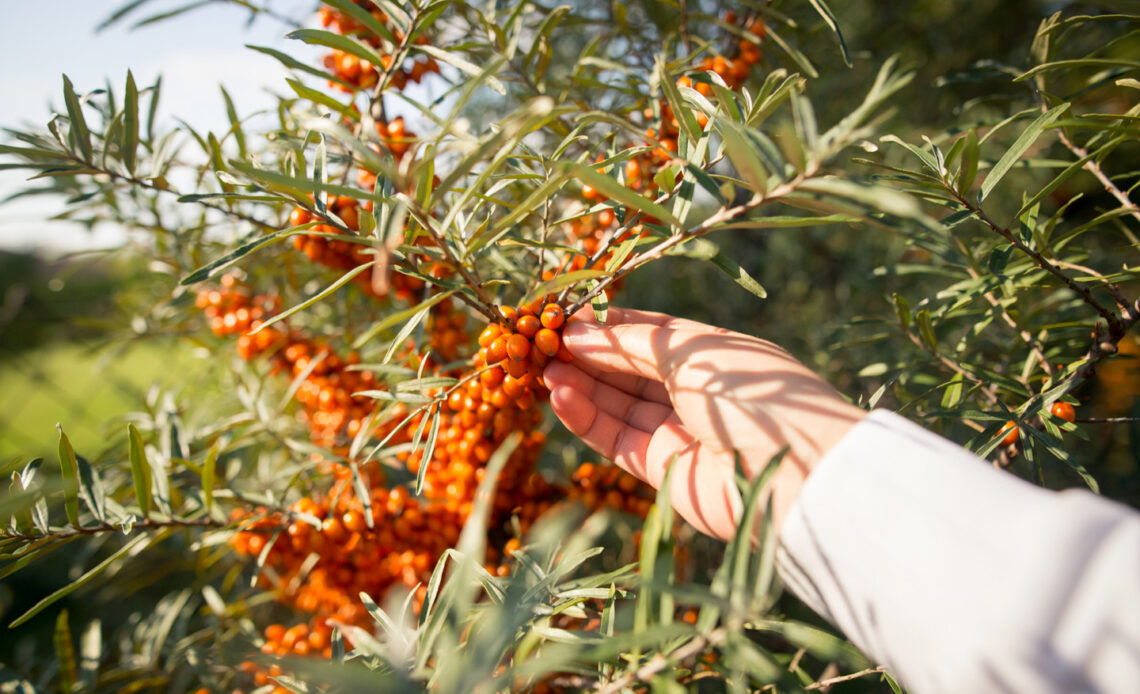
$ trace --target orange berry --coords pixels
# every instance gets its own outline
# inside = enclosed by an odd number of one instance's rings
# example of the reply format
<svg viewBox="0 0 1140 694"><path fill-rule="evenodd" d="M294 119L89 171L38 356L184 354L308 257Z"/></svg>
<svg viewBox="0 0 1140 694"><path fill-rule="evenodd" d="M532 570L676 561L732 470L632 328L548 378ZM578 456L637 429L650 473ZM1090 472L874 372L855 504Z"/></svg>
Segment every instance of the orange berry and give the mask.
<svg viewBox="0 0 1140 694"><path fill-rule="evenodd" d="M502 330L500 326L496 324L490 324L483 330L478 339L478 343L481 347L485 347L489 345L498 337L502 334Z"/></svg>
<svg viewBox="0 0 1140 694"><path fill-rule="evenodd" d="M562 307L557 304L552 303L546 305L542 310L540 320L543 327L555 330L559 329L565 323L565 313Z"/></svg>
<svg viewBox="0 0 1140 694"><path fill-rule="evenodd" d="M1019 431L1017 426L1014 421L1010 420L1005 423L999 433L999 434L1006 433L1001 443L1004 445L1012 445L1018 441L1019 437Z"/></svg>
<svg viewBox="0 0 1140 694"><path fill-rule="evenodd" d="M542 328L535 336L534 344L537 349L548 356L556 356L559 352L561 345L561 341L558 333L549 328Z"/></svg>
<svg viewBox="0 0 1140 694"><path fill-rule="evenodd" d="M529 355L531 346L529 341L524 335L518 334L513 334L507 339L506 348L507 354L512 360L521 361L525 359Z"/></svg>
<svg viewBox="0 0 1140 694"><path fill-rule="evenodd" d="M495 366L480 373L480 381L484 388L492 390L500 385L503 379L504 375L503 369L498 366Z"/></svg>
<svg viewBox="0 0 1140 694"><path fill-rule="evenodd" d="M1065 402L1059 401L1054 403L1051 409L1053 415L1070 423L1074 421L1076 417L1075 409L1072 404Z"/></svg>
<svg viewBox="0 0 1140 694"><path fill-rule="evenodd" d="M496 364L507 358L507 347L508 343L506 337L500 336L493 341L487 348L486 360L488 364ZM521 338L525 341L525 337Z"/></svg>
<svg viewBox="0 0 1140 694"><path fill-rule="evenodd" d="M543 327L539 318L532 314L523 315L518 319L516 327L519 333L527 338L532 338Z"/></svg>

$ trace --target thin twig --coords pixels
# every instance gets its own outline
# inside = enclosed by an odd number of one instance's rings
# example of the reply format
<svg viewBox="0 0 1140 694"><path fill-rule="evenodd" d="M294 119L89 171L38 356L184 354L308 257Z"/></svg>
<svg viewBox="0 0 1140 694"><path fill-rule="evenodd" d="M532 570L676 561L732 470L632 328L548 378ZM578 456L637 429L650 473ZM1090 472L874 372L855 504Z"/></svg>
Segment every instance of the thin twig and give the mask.
<svg viewBox="0 0 1140 694"><path fill-rule="evenodd" d="M1049 259L1045 258L1040 252L1026 244L1007 228L1003 227L990 218L980 206L972 204L965 198L957 193L955 188L946 186L962 206L974 213L980 220L994 232L1005 239L1034 261L1040 268L1056 277L1093 309L1111 326L1120 322L1119 317L1098 302L1088 289L1078 284Z"/></svg>
<svg viewBox="0 0 1140 694"><path fill-rule="evenodd" d="M804 690L811 690L822 689L843 682L859 678L871 674L882 673L886 671L884 667L870 668L846 675L838 676L818 681L806 686Z"/></svg>
<svg viewBox="0 0 1140 694"><path fill-rule="evenodd" d="M103 523L95 526L86 526L70 528L62 531L43 534L31 534L15 532L4 530L0 536L6 539L17 539L29 542L43 540L65 539L80 536L86 536L108 532L123 532L123 526L107 523ZM149 519L135 522L131 527L141 529L153 529L177 527L186 527L221 528L228 524L210 518L196 520L178 519L173 519L166 521L159 521Z"/></svg>
<svg viewBox="0 0 1140 694"><path fill-rule="evenodd" d="M695 656L706 648L717 644L724 640L725 634L724 629L717 629L706 636L697 636L672 652L668 656L658 653L646 663L635 671L628 671L620 677L595 690L599 694L615 694L626 688L635 681L647 681L671 665Z"/></svg>

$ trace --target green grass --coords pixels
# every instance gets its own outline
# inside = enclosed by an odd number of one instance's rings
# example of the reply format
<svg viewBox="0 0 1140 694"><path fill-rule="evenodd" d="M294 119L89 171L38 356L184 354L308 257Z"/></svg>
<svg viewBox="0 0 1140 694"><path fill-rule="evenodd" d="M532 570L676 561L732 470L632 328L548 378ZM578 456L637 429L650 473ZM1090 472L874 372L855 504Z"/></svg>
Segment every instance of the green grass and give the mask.
<svg viewBox="0 0 1140 694"><path fill-rule="evenodd" d="M89 345L70 343L51 344L0 360L0 461L37 456L54 458L57 443L56 422L62 424L78 453L90 456L103 449L106 436L112 427L124 427L124 415L144 408L145 395L150 386L172 387L192 385L209 367L210 361L194 358L185 342L168 344L144 343L123 352L96 350Z"/></svg>

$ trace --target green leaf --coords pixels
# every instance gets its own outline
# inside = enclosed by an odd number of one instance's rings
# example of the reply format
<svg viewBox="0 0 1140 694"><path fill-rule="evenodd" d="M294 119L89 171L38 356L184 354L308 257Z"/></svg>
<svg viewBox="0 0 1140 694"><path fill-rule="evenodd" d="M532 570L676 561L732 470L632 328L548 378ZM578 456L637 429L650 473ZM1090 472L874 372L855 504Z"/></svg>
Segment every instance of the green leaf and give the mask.
<svg viewBox="0 0 1140 694"><path fill-rule="evenodd" d="M964 382L962 374L958 373L953 376L944 391L941 405L945 409L952 409L958 406L961 401L964 390Z"/></svg>
<svg viewBox="0 0 1140 694"><path fill-rule="evenodd" d="M358 349L386 330L404 321L433 306L454 294L456 290L448 290L433 296L424 302L398 312L390 314L367 329L353 344L353 349Z"/></svg>
<svg viewBox="0 0 1140 694"><path fill-rule="evenodd" d="M979 145L976 130L970 129L966 137L961 156L962 160L957 176L956 187L959 196L965 197L976 176L979 162Z"/></svg>
<svg viewBox="0 0 1140 694"><path fill-rule="evenodd" d="M79 495L95 517L101 522L106 522L106 515L105 511L106 497L103 481L101 477L82 456L76 456L79 486L78 491Z"/></svg>
<svg viewBox="0 0 1140 694"><path fill-rule="evenodd" d="M937 342L929 310L923 309L916 313L915 320L917 326L920 334L928 345L933 349L937 349Z"/></svg>
<svg viewBox="0 0 1140 694"><path fill-rule="evenodd" d="M216 463L219 449L216 445L211 447L202 465L201 480L204 506L207 516L211 513L213 507L214 491L216 471Z"/></svg>
<svg viewBox="0 0 1140 694"><path fill-rule="evenodd" d="M735 282L756 297L763 299L767 297L766 290L745 269L722 252L719 252L709 260Z"/></svg>
<svg viewBox="0 0 1140 694"><path fill-rule="evenodd" d="M85 162L91 162L93 153L91 139L91 134L82 111L82 105L69 78L63 74L64 96L70 124L70 133L73 145L78 147L83 156Z"/></svg>
<svg viewBox="0 0 1140 694"><path fill-rule="evenodd" d="M365 8L351 0L325 0L324 4L331 6L351 17L378 36L394 44L398 41L385 24L380 21Z"/></svg>
<svg viewBox="0 0 1140 694"><path fill-rule="evenodd" d="M71 694L75 688L77 677L77 665L72 637L68 621L69 617L67 609L62 609L58 615L53 638L60 679L60 689L63 694Z"/></svg>
<svg viewBox="0 0 1140 694"><path fill-rule="evenodd" d="M502 82L495 77L485 73L484 69L462 58L457 51L444 50L429 44L411 45L411 49L428 55L453 66L472 77L480 77L484 79L486 85L500 94L505 95L506 89Z"/></svg>
<svg viewBox="0 0 1140 694"><path fill-rule="evenodd" d="M352 90L356 89L355 85L349 83L330 73L317 69L306 63L299 61L287 54L274 49L250 44L246 44L245 47L270 56L276 59L287 67L298 70L323 79L339 84Z"/></svg>
<svg viewBox="0 0 1140 694"><path fill-rule="evenodd" d="M219 85L224 100L227 116L231 126L230 130L234 135L238 148L239 156L244 159L247 155L246 139L242 126L232 99L224 86Z"/></svg>
<svg viewBox="0 0 1140 694"><path fill-rule="evenodd" d="M982 183L979 201L984 201L1001 180L1028 149L1053 122L1069 109L1069 103L1062 103L1037 117L1021 134L1013 144L994 165Z"/></svg>
<svg viewBox="0 0 1140 694"><path fill-rule="evenodd" d="M523 305L530 303L546 295L557 292L566 287L572 286L580 282L608 277L612 274L603 270L589 269L582 269L561 274L547 281L543 282L527 293L519 303Z"/></svg>
<svg viewBox="0 0 1140 694"><path fill-rule="evenodd" d="M150 507L152 482L150 464L147 458L144 444L140 434L133 424L128 424L129 454L134 489L143 519L148 517Z"/></svg>
<svg viewBox="0 0 1140 694"><path fill-rule="evenodd" d="M593 166L582 164L566 164L579 180L589 184L604 195L625 205L641 211L648 215L656 218L674 228L680 228L681 224L666 208L638 193L622 185L609 176L598 172Z"/></svg>
<svg viewBox="0 0 1140 694"><path fill-rule="evenodd" d="M134 173L136 161L136 153L139 141L139 121L138 90L132 73L128 70L125 92L123 116L123 124L124 134L122 144L121 156L125 167L128 173Z"/></svg>
<svg viewBox="0 0 1140 694"><path fill-rule="evenodd" d="M379 71L384 69L381 56L370 47L354 38L319 29L301 28L287 34L286 38L300 40L308 44L324 46L345 52L370 63Z"/></svg>
<svg viewBox="0 0 1140 694"><path fill-rule="evenodd" d="M8 628L15 628L25 623L54 603L89 583L105 570L153 539L150 534L140 534L125 544L93 568L74 581L44 598L10 624Z"/></svg>
<svg viewBox="0 0 1140 694"><path fill-rule="evenodd" d="M65 510L69 523L76 528L79 524L78 511L78 465L76 455L68 438L64 432L61 425L57 423L57 430L59 434L59 441L58 448L65 499Z"/></svg>
<svg viewBox="0 0 1140 694"><path fill-rule="evenodd" d="M1024 81L1042 73L1057 70L1084 67L1109 68L1124 68L1132 70L1140 69L1140 62L1131 60L1111 59L1081 58L1055 61L1038 65L1013 78L1014 82Z"/></svg>
<svg viewBox="0 0 1140 694"><path fill-rule="evenodd" d="M840 48L844 62L848 67L852 67L852 64L849 52L835 16L827 5L823 0L809 0L810 3L834 34Z"/></svg>
<svg viewBox="0 0 1140 694"><path fill-rule="evenodd" d="M256 232L251 233L253 240L247 242L233 251L194 271L180 282L180 286L188 286L208 279L219 271L250 254L268 246L288 236L300 233L316 225L318 222L309 222L300 226L292 227L267 235Z"/></svg>
<svg viewBox="0 0 1140 694"><path fill-rule="evenodd" d="M427 470L430 465L436 444L439 429L442 418L440 407L431 407L428 413L431 419L431 425L429 434L422 453L416 480L416 485L415 490L417 495L422 494L423 486Z"/></svg>

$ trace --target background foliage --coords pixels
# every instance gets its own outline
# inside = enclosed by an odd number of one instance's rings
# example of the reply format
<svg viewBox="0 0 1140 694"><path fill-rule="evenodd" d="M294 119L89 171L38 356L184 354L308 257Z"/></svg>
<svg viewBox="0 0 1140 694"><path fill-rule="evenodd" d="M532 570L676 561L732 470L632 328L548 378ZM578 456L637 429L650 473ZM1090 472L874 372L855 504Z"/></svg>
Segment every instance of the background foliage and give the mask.
<svg viewBox="0 0 1140 694"><path fill-rule="evenodd" d="M714 543L675 522L666 499L609 472L552 422L516 416L455 493L431 492L451 414L439 398L472 372L473 343L497 305L516 306L548 293L570 306L604 311L600 281L621 304L667 311L780 341L859 403L895 409L1021 476L1051 488L1079 485L1139 506L1136 246L1138 20L1125 3L931 2L831 8L818 2L745 3L328 3L344 15L360 5L380 13L351 31L278 6L233 2L241 11L271 16L299 40L341 51L333 65L344 90L330 83L326 68L260 49L296 70L271 114L231 113L226 133L154 118L164 84L63 85L57 114L43 131L8 130L2 166L29 170L28 191L69 199L69 218L130 228L130 247L103 256L48 263L5 258L0 314L5 468L12 481L4 501L0 601L11 638L0 639L5 687L14 691L377 690L768 691L898 691L898 684L789 596L774 581L771 538ZM347 379L372 378L348 412L382 412L351 433L345 422L325 427L305 392L324 367ZM382 557L410 555L389 582L349 544L354 533L369 539L391 523L400 537L379 542ZM124 4L109 22L173 21L195 8L142 1ZM284 318L259 332L209 321L239 305ZM303 597L328 565L357 567L312 610ZM705 59L742 60L745 42L763 53L739 80ZM372 85L351 55L396 54ZM353 532L350 519L380 499L396 510ZM36 410L29 390L73 403L62 416ZM416 69L444 95L427 104L409 75ZM294 534L327 538L273 555ZM90 383L114 385L115 397L80 395ZM343 359L343 367L318 366L322 349ZM425 526L409 522L407 507L429 513ZM423 416L382 442L418 406ZM1075 404L1075 418L1056 415L1056 402ZM764 476L740 482L752 500ZM42 435L56 418L64 425L57 440ZM42 417L34 434L12 425Z"/></svg>

